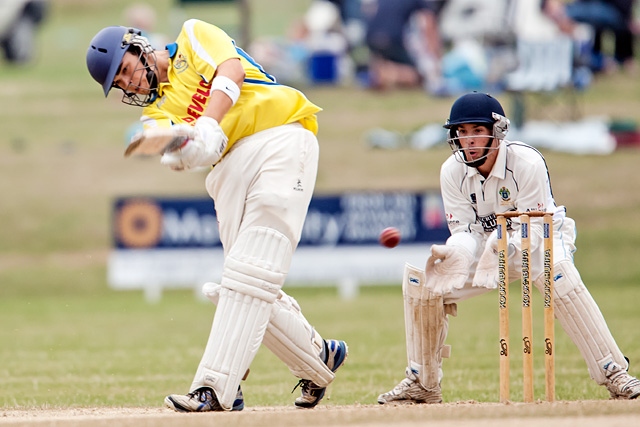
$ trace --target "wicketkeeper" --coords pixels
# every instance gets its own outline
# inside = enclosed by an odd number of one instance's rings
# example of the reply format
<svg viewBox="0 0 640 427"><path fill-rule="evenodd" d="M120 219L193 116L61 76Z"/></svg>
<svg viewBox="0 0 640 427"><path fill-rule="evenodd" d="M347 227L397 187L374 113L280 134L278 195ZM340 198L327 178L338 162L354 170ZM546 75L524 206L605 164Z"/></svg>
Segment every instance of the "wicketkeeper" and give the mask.
<svg viewBox="0 0 640 427"><path fill-rule="evenodd" d="M553 214L554 256L554 291L553 300L556 318L580 351L594 380L607 388L612 399L636 399L640 394L640 381L627 373L628 361L618 347L599 308L584 284L573 262L575 247L575 222L566 215L565 207L556 205L551 189L549 174L544 158L538 150L524 143L505 139L509 123L499 102L488 94L474 92L462 96L455 101L444 127L449 130L448 142L454 154L442 164L440 179L445 212L451 234L444 245L433 245L424 270L406 264L402 285L404 300L407 354L406 377L392 390L379 396L378 403L441 403L442 359L449 356L449 347L445 345L449 315L456 315L457 303L497 288L498 278L498 262L496 232L496 214L510 211L529 212L548 212ZM542 218L531 218L531 276L536 287L542 292L544 283ZM509 223L509 281L519 279L521 272L519 225L515 217Z"/></svg>
<svg viewBox="0 0 640 427"><path fill-rule="evenodd" d="M261 344L265 344L300 380L302 395L296 399L295 406L307 408L317 405L347 357L347 344L343 341L323 339L304 317L297 302L282 290L294 251L297 246L314 188L318 164L317 113L321 110L296 89L280 84L218 27L192 18L185 22L177 39L163 50L155 50L137 29L118 26L104 28L91 40L86 59L90 75L102 86L105 97L113 87L123 90L123 103L144 107L141 119L146 130L161 127L185 139L179 147L162 155L160 164L179 171L205 167L212 168L206 179L206 189L214 200L225 257L221 284L207 283L202 290L217 306L209 339L188 394L167 396L164 403L170 408L181 412L243 410L244 402L240 384ZM144 131L134 142L145 137Z"/></svg>

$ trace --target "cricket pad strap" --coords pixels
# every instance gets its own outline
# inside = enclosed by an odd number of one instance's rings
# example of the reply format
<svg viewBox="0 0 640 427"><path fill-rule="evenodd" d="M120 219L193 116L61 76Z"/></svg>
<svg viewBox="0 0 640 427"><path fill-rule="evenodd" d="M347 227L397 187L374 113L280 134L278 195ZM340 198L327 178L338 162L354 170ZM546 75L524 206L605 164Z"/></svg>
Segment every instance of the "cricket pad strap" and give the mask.
<svg viewBox="0 0 640 427"><path fill-rule="evenodd" d="M226 410L231 410L240 382L254 358L262 342L271 314L274 303L286 277L292 257L292 245L286 236L276 230L264 227L252 227L240 233L225 260L217 306L208 343L191 387L191 391L204 386L211 387L215 392L221 406Z"/></svg>
<svg viewBox="0 0 640 427"><path fill-rule="evenodd" d="M591 377L599 384L605 384L608 377L619 370L628 368L628 363L616 343L598 306L582 281L578 271L572 262L567 259L554 264L554 293L555 315L564 330L579 349L587 365ZM544 276L536 278L535 285L542 292L544 285Z"/></svg>
<svg viewBox="0 0 640 427"><path fill-rule="evenodd" d="M447 314L456 315L457 306L453 303L445 306L442 295L436 295L429 291L425 285L425 275L424 271L407 263L405 267L402 286L403 292L407 354L408 360L407 376L412 379L417 379L426 390L432 390L438 387L442 378L442 357L449 357L450 347L444 345L448 330L448 321Z"/></svg>

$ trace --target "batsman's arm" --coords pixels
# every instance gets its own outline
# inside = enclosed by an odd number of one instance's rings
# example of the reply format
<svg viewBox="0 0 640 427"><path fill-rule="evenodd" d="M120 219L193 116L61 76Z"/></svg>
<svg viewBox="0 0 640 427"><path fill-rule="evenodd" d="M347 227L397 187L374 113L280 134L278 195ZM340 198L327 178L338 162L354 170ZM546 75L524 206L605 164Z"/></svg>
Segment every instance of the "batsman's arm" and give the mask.
<svg viewBox="0 0 640 427"><path fill-rule="evenodd" d="M175 170L185 170L214 165L218 163L226 151L228 143L228 139L220 124L226 114L237 101L240 95L240 88L245 75L244 70L239 59L231 58L221 63L215 73L211 86L210 98L203 115L197 119L193 128L193 137L186 141L179 149L164 154L160 163Z"/></svg>
<svg viewBox="0 0 640 427"><path fill-rule="evenodd" d="M212 85L209 103L206 108L203 115L213 118L220 123L226 114L237 101L239 96L246 73L239 59L235 58L230 58L219 65L212 80Z"/></svg>

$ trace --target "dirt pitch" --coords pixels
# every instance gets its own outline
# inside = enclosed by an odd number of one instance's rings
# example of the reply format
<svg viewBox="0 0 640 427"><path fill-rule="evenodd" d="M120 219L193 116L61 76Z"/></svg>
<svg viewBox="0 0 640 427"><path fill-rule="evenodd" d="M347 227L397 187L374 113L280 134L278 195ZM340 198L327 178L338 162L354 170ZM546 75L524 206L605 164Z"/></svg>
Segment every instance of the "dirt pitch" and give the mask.
<svg viewBox="0 0 640 427"><path fill-rule="evenodd" d="M484 427L495 426L497 422L523 427L541 426L626 427L640 425L640 401L597 401L558 402L553 403L539 402L533 404L513 403L508 404L465 402L430 405L408 405L388 406L372 405L320 406L312 410L301 410L290 407L248 407L242 412L222 413L181 414L162 408L56 408L8 409L0 411L0 426L20 426L91 427L114 426L158 427L179 426L184 427L207 426L276 426L280 427L317 426L392 426L409 427L431 425L442 427Z"/></svg>

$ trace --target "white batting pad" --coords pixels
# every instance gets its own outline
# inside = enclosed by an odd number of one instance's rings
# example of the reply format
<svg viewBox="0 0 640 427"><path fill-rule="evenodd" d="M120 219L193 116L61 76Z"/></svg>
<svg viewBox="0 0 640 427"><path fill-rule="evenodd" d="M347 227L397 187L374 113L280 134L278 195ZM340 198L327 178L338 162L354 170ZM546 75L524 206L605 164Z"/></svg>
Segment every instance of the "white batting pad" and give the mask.
<svg viewBox="0 0 640 427"><path fill-rule="evenodd" d="M320 354L324 347L324 340L314 329L304 317L296 300L281 291L272 309L270 322L263 340L263 344L287 365L292 374L299 378L310 380L320 387L327 387L336 376L321 359Z"/></svg>
<svg viewBox="0 0 640 427"><path fill-rule="evenodd" d="M267 327L262 343L275 355L286 364L293 375L299 378L308 379L321 387L325 387L334 380L335 375L321 359L320 355L324 347L323 339L313 328L304 317L296 300L281 290L272 308L271 319ZM215 304L218 304L221 286L214 283L207 283L203 286L202 293Z"/></svg>
<svg viewBox="0 0 640 427"><path fill-rule="evenodd" d="M444 344L448 329L448 321L442 295L436 295L430 292L425 286L425 272L407 263L405 267L402 286L403 292L408 365L407 376L417 378L427 391L438 387L442 377L442 360L443 354L449 355L450 348ZM455 315L455 306L452 305L448 312Z"/></svg>
<svg viewBox="0 0 640 427"><path fill-rule="evenodd" d="M582 281L578 272L572 262L564 260L554 265L554 294L555 314L564 330L579 349L587 365L591 377L599 384L607 383L607 376L611 374L612 362L626 369L628 364L613 338L604 318L596 303ZM542 292L544 285L544 277L539 277L535 282L537 288Z"/></svg>
<svg viewBox="0 0 640 427"><path fill-rule="evenodd" d="M203 386L211 387L215 392L221 406L226 410L231 409L240 382L250 365L262 342L275 300L285 279L292 258L292 247L290 241L281 233L275 230L263 227L253 227L241 233L225 260L217 307L208 343L191 387L192 391Z"/></svg>

